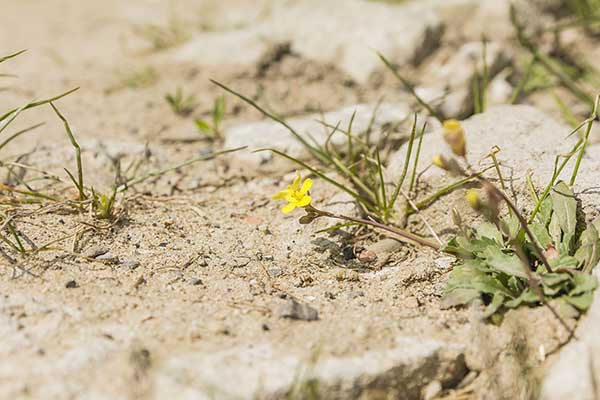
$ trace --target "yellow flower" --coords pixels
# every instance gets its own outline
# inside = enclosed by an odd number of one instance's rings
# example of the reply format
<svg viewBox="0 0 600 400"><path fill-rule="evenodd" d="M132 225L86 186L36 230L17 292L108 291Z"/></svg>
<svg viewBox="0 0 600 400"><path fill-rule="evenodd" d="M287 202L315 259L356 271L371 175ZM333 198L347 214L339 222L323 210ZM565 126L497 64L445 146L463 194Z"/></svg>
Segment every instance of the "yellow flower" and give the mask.
<svg viewBox="0 0 600 400"><path fill-rule="evenodd" d="M454 153L459 156L464 157L466 153L466 142L464 133L464 129L458 121L454 119L450 119L443 122L443 136L445 140L449 145Z"/></svg>
<svg viewBox="0 0 600 400"><path fill-rule="evenodd" d="M275 200L284 200L289 203L280 210L285 214L289 213L297 207L305 207L309 205L312 199L307 193L310 189L313 183L311 179L307 179L301 184L301 175L297 173L297 177L293 181L292 185L288 185L287 189L279 192L272 198Z"/></svg>
<svg viewBox="0 0 600 400"><path fill-rule="evenodd" d="M469 189L471 190L468 190L465 196L465 198L469 204L473 209L478 210L481 208L481 201L479 195L477 191L473 189Z"/></svg>

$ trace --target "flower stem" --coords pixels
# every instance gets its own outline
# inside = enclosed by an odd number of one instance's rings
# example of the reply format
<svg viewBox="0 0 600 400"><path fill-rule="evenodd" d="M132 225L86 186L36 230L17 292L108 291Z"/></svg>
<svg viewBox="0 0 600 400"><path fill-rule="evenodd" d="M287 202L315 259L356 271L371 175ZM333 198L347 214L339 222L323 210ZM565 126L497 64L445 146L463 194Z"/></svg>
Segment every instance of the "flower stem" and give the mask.
<svg viewBox="0 0 600 400"><path fill-rule="evenodd" d="M364 225L368 225L373 227L387 231L404 238L412 241L420 245L429 247L436 250L440 250L441 246L434 242L428 240L414 233L392 227L388 225L371 220L335 214L317 209L312 206L307 206L307 210L326 217L353 222Z"/></svg>

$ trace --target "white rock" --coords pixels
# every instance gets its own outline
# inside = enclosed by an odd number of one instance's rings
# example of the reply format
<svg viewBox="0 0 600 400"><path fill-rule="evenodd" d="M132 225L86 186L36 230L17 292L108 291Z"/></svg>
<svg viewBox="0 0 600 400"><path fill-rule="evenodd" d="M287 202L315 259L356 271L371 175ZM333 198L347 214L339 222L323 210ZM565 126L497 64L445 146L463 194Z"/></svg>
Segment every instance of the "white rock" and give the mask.
<svg viewBox="0 0 600 400"><path fill-rule="evenodd" d="M582 400L597 400L597 382L600 382L600 342L597 337L600 330L600 291L596 291L593 304L577 327L576 334L578 340L573 340L561 350L554 365L549 370L542 384L541 400L550 400L570 398L576 398ZM596 276L600 278L600 269L596 266Z"/></svg>
<svg viewBox="0 0 600 400"><path fill-rule="evenodd" d="M156 372L154 385L157 398L207 399L212 398L283 398L298 381L315 379L319 382L317 389L321 398L358 398L368 390L380 389L390 393L402 393L403 398L418 398L420 392L430 381L437 380L445 384L457 383L466 372L461 347L431 340L398 337L396 347L388 350L370 351L356 356L324 358L312 365L301 357L289 353L281 354L265 343L249 348L234 348L210 354L196 353L174 357L159 366Z"/></svg>
<svg viewBox="0 0 600 400"><path fill-rule="evenodd" d="M363 82L377 69L383 68L375 52L382 52L399 65L417 63L437 47L443 29L439 16L429 7L423 7L418 2L392 7L386 4L362 0L331 0L327 1L307 0L302 2L273 4L268 19L236 31L224 32L207 32L196 35L191 41L180 49L175 50L175 58L181 61L190 61L203 65L215 65L236 63L251 65L258 61L267 43L290 42L292 50L303 57L320 62L334 64L358 81Z"/></svg>
<svg viewBox="0 0 600 400"><path fill-rule="evenodd" d="M486 157L496 145L500 150L497 157L502 166L503 175L506 180L512 180L512 186L519 195L519 205L530 203L525 178L530 174L538 192L544 189L552 175L555 156L568 153L577 140L577 135L568 136L572 129L554 120L549 116L533 107L521 105L493 107L484 113L476 115L462 122L465 132L467 144L467 156L476 171L491 164ZM600 194L594 188L598 186L597 176L600 172L600 144L593 144L589 146L581 165L574 189L583 206L585 212L599 210ZM462 190L458 190L446 196L433 206L426 208L431 214L426 217L436 221L438 231L454 226L449 210L453 207L461 208L464 204ZM424 137L417 171L422 171L431 165L432 159L436 154L453 155L441 136L443 132L439 129ZM430 187L416 199L419 200L458 179L438 168L432 167L422 174L421 181L427 182ZM389 182L394 182L398 179L404 163L406 148L404 146L390 157L387 173ZM573 168L573 159L560 175L560 179L569 181ZM497 178L495 173L492 169L487 176Z"/></svg>
<svg viewBox="0 0 600 400"><path fill-rule="evenodd" d="M432 60L423 73L425 80L421 85L426 88L420 90L431 95L435 93L438 100L433 102L447 118L461 118L472 113L474 107L473 92L473 84L478 72L481 73L486 65L488 70L488 78L491 82L494 77L511 63L512 55L498 43L492 42L487 44L485 48L486 63L483 62L484 47L481 41L465 43L457 50L449 54L449 58L441 64L437 59ZM448 56L441 54L442 57Z"/></svg>

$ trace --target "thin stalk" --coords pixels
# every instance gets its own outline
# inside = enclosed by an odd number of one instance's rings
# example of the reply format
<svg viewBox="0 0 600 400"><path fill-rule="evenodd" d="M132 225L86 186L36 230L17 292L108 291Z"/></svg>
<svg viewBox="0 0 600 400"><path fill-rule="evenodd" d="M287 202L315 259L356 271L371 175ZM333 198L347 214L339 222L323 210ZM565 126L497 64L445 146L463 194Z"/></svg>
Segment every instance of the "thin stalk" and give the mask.
<svg viewBox="0 0 600 400"><path fill-rule="evenodd" d="M216 80L210 79L211 82L237 97L253 107L265 116L282 125L318 159L326 165L330 163L325 154L319 149L310 144L292 127L283 119L274 114L269 112L260 106L255 102L249 98L220 83Z"/></svg>
<svg viewBox="0 0 600 400"><path fill-rule="evenodd" d="M320 215L335 219L344 220L370 226L390 232L401 237L412 241L421 245L429 247L438 250L441 248L438 244L430 241L414 233L392 227L385 224L370 220L334 214L324 211L318 210L311 206L308 206L307 209L311 210Z"/></svg>
<svg viewBox="0 0 600 400"><path fill-rule="evenodd" d="M475 179L494 167L493 165L487 167L479 172L472 174L457 181L441 189L429 196L422 200L415 203L417 208L421 210L428 205L442 196L462 186L472 180ZM411 215L415 212L408 209L407 215Z"/></svg>
<svg viewBox="0 0 600 400"><path fill-rule="evenodd" d="M556 180L568 162L575 153L579 147L584 142L581 138L573 148L571 152L564 156L563 164L558 165L559 160L561 156L560 155L556 156L552 178L541 195L540 194L539 199L529 219L529 223L533 222L534 219L538 212L540 208L542 203L549 194L552 187L553 187Z"/></svg>
<svg viewBox="0 0 600 400"><path fill-rule="evenodd" d="M583 138L583 143L579 151L570 181L570 186L573 186L575 182L578 173L582 158L588 143L589 137L594 121L597 116L598 107L600 100L600 95L597 95L596 98L594 108L590 116L589 121L587 125L586 131Z"/></svg>
<svg viewBox="0 0 600 400"><path fill-rule="evenodd" d="M31 102L20 108L16 108L9 111L4 114L5 115L0 116L0 121L4 120L6 117L19 110L25 110L46 104L53 102L70 94L78 90L80 88L78 87L75 88L54 97L47 99L35 102Z"/></svg>
<svg viewBox="0 0 600 400"><path fill-rule="evenodd" d="M83 170L81 156L81 149L73 134L69 124L67 120L60 112L54 104L50 101L50 105L58 117L63 121L66 132L71 143L75 151L77 167L77 177L76 186L79 192L79 200L82 201L87 198L84 191Z"/></svg>
<svg viewBox="0 0 600 400"><path fill-rule="evenodd" d="M20 136L41 126L45 124L46 123L42 122L19 131L13 134L7 138L7 139L0 143L0 150L3 148L13 140Z"/></svg>
<svg viewBox="0 0 600 400"><path fill-rule="evenodd" d="M434 117L441 123L443 123L444 118L436 111L425 101L417 94L412 84L402 76L399 73L395 67L380 53L378 53L379 58L382 60L387 67L394 75L397 79L401 81L404 86L412 95L417 101L420 104Z"/></svg>
<svg viewBox="0 0 600 400"><path fill-rule="evenodd" d="M417 113L414 114L414 119L407 148L403 170L399 180L396 185L395 189L389 202L386 214L388 214L393 208L400 192L402 186L407 174L410 163L412 152L413 145L416 132L417 120Z"/></svg>
<svg viewBox="0 0 600 400"><path fill-rule="evenodd" d="M148 173L140 177L136 178L132 178L117 188L117 192L122 192L133 186L143 182L148 179L164 175L166 173L173 171L200 161L206 161L214 158L221 155L241 150L246 148L246 146L242 146L237 148L229 149L211 153L212 154L205 155L188 160L180 164L172 166L159 170Z"/></svg>
<svg viewBox="0 0 600 400"><path fill-rule="evenodd" d="M416 179L416 173L422 145L423 138L425 133L425 130L427 126L427 122L426 121L421 130L418 143L414 161L413 166L413 168L410 181L408 193L412 194L414 187L414 186Z"/></svg>
<svg viewBox="0 0 600 400"><path fill-rule="evenodd" d="M519 82L514 90L509 103L511 104L515 104L519 98L531 76L534 66L536 62L536 56L534 55L528 63L525 70L523 78Z"/></svg>

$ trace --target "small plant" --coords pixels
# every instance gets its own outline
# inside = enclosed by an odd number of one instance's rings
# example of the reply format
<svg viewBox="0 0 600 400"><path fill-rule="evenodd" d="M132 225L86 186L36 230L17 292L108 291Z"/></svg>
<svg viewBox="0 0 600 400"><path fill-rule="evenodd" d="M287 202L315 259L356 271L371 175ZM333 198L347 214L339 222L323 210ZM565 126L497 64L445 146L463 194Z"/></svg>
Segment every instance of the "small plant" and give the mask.
<svg viewBox="0 0 600 400"><path fill-rule="evenodd" d="M192 113L196 106L196 100L194 95L184 96L181 88L177 88L174 94L170 93L165 95L165 99L175 114L185 117Z"/></svg>
<svg viewBox="0 0 600 400"><path fill-rule="evenodd" d="M180 45L188 40L191 36L190 32L184 27L182 22L175 18L171 18L166 26L164 26L153 24L148 24L136 27L134 30L136 34L150 42L154 50L159 51Z"/></svg>
<svg viewBox="0 0 600 400"><path fill-rule="evenodd" d="M314 182L310 179L302 180L298 173L292 184L288 185L286 189L281 191L274 196L272 200L283 200L288 203L281 210L282 214L287 214L293 211L297 208L303 208L306 214L299 219L299 222L304 225L309 224L318 218L325 217L340 220L354 224L364 225L387 231L412 242L438 250L441 243L439 244L430 241L416 234L368 219L357 218L329 212L318 209L312 205L312 198L309 192Z"/></svg>
<svg viewBox="0 0 600 400"><path fill-rule="evenodd" d="M107 88L105 91L108 94L127 88L132 89L140 89L154 85L159 80L159 74L152 66L148 66L141 69L119 74L117 83Z"/></svg>
<svg viewBox="0 0 600 400"><path fill-rule="evenodd" d="M581 232L577 230L577 201L571 188L575 181L593 122L597 114L599 96L596 100L593 115L576 128L574 132L587 125L585 133L561 163L559 155L556 159L553 177L542 194L538 195L530 184L535 206L528 220L521 215L520 211L503 191L482 176L478 178L485 196L481 196L477 190L468 191L466 197L468 203L488 220L475 228L464 226L459 215L455 212L454 217L460 233L445 246L444 251L453 254L460 260L451 273L445 292L443 301L446 306L463 305L480 298L487 304L484 316L498 318L502 311L525 304L530 305L545 304L564 323L554 307L548 304L548 298L560 303L562 310L570 309L576 313L586 310L591 303L597 285L596 278L590 273L600 260L600 219L588 224L586 229ZM451 127L446 126L444 138L454 152L462 161L437 156L435 164L453 173L463 175L471 168L466 158L466 142L463 129L453 123ZM577 157L569 184L556 180L568 162L575 154ZM495 155L491 153L501 185L505 186ZM507 205L508 213L502 216L500 211L503 204Z"/></svg>
<svg viewBox="0 0 600 400"><path fill-rule="evenodd" d="M216 98L214 102L213 108L211 114L212 120L210 123L205 120L201 119L195 119L195 123L200 133L206 137L211 140L223 140L224 137L221 126L226 110L225 96L220 95Z"/></svg>

